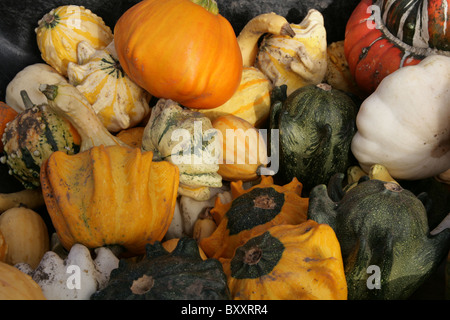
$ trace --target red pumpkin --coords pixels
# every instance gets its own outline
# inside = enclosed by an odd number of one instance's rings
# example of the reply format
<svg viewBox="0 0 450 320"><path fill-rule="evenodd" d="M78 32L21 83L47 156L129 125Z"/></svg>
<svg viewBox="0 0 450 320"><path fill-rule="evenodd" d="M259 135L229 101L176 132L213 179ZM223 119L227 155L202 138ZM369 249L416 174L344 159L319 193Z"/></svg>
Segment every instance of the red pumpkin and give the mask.
<svg viewBox="0 0 450 320"><path fill-rule="evenodd" d="M353 12L347 23L344 44L346 56L350 70L358 86L367 94L372 93L376 88L383 78L400 68L409 65L415 65L429 55L434 54L450 55L450 32L446 31L446 27L450 22L450 0L434 0L430 1L418 0L362 0Z"/></svg>
<svg viewBox="0 0 450 320"><path fill-rule="evenodd" d="M215 11L211 12L201 6L189 0L143 0L125 12L118 21L114 30L114 41L119 60L125 72L139 85L156 97L174 100L184 106L201 109L215 108L226 102L234 93L239 85L242 73L242 57L235 33L229 21Z"/></svg>

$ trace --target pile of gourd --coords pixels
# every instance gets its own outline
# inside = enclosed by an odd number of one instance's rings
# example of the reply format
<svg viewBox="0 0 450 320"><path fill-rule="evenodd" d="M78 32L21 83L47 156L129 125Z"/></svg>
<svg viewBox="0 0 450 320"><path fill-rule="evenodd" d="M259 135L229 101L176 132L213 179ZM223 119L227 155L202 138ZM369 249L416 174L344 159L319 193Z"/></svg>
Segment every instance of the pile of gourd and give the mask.
<svg viewBox="0 0 450 320"><path fill-rule="evenodd" d="M98 15L81 6L67 5L55 8L41 18L36 29L37 42L43 61L21 70L7 86L5 102L0 103L1 161L24 186L22 191L0 195L0 299L289 299L408 299L440 266L450 250L449 210L450 128L450 63L448 38L433 32L435 48L410 42L412 36L396 37L389 27L389 13L381 20L376 11L367 10L373 1L362 0L348 22L345 40L328 44L322 13L312 8L299 24L291 23L272 11L252 18L237 36L228 21L220 15L215 1L175 0L143 0L125 12L117 22L113 32ZM380 1L379 8L388 13L393 1ZM37 209L44 207L52 223L47 223ZM404 53L399 64L393 59L394 51ZM391 57L381 57L383 48L391 50Z"/></svg>

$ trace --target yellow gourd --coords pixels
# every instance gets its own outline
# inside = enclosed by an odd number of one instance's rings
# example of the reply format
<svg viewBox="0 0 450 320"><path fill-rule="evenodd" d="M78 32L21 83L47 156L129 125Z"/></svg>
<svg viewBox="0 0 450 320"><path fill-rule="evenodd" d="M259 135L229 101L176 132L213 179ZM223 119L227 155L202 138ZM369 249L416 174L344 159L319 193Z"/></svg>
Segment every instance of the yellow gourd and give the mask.
<svg viewBox="0 0 450 320"><path fill-rule="evenodd" d="M151 110L148 103L151 97L150 94L133 82L124 72L115 54L114 46L109 46L103 49L96 49L86 41L81 41L78 45L77 63L69 62L67 69L69 82L77 88L87 99L103 124L110 132L117 132L123 129L133 127L142 121Z"/></svg>
<svg viewBox="0 0 450 320"><path fill-rule="evenodd" d="M42 59L64 76L67 76L67 66L69 62L77 63L77 46L80 41L87 41L95 48L99 49L107 46L113 39L113 35L110 27L105 24L103 19L84 7L75 5L64 5L53 9L42 17L38 22L38 26L35 30L36 34L38 47L41 53Z"/></svg>
<svg viewBox="0 0 450 320"><path fill-rule="evenodd" d="M242 76L240 84L233 96L224 104L216 108L210 109L195 109L209 118L212 121L223 115L233 115L241 118L247 121L252 125L256 127L261 127L268 118L270 110L271 101L270 96L273 87L271 81L258 69L254 67L243 67Z"/></svg>
<svg viewBox="0 0 450 320"><path fill-rule="evenodd" d="M322 14L315 9L311 9L300 24L291 24L291 28L295 31L295 37L270 34L264 37L260 45L255 64L272 82L275 86L286 85L288 94L299 88L309 84L318 84L322 82L327 70L327 46L326 31Z"/></svg>

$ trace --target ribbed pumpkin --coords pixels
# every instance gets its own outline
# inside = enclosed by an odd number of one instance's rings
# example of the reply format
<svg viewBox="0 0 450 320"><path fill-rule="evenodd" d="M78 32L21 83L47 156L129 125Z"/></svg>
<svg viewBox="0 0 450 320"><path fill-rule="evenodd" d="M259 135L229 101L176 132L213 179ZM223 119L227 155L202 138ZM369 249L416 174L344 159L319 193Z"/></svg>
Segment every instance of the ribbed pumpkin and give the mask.
<svg viewBox="0 0 450 320"><path fill-rule="evenodd" d="M138 149L119 146L111 146L105 147L101 145L71 156L59 151L53 153L43 165L41 172L41 181L45 204L62 245L69 250L74 243L80 243L91 249L106 245L121 245L130 255L144 253L146 244L162 239L167 231L173 217L179 179L178 168L166 161L152 162L152 152L142 152Z"/></svg>
<svg viewBox="0 0 450 320"><path fill-rule="evenodd" d="M5 262L12 265L19 263L26 263L32 267L36 268L44 254L49 250L50 244L48 230L45 221L37 212L25 207L15 207L7 210L0 214L0 229L8 246Z"/></svg>
<svg viewBox="0 0 450 320"><path fill-rule="evenodd" d="M0 300L46 300L46 299L39 285L28 275L16 268L12 266L0 261Z"/></svg>
<svg viewBox="0 0 450 320"><path fill-rule="evenodd" d="M247 121L252 125L256 127L262 127L269 115L270 107L270 95L272 88L272 83L260 70L254 67L243 67L242 76L240 84L233 96L225 103L217 108L209 109L195 109L204 114L212 121L221 116L230 114L241 118Z"/></svg>
<svg viewBox="0 0 450 320"><path fill-rule="evenodd" d="M267 150L266 143L258 130L245 120L233 115L225 115L217 118L212 122L212 126L220 132L219 136L220 138L222 147L218 173L224 180L231 181L239 181L237 180L247 181L256 180L260 174L259 168L267 164Z"/></svg>
<svg viewBox="0 0 450 320"><path fill-rule="evenodd" d="M77 63L77 46L80 41L87 41L95 48L99 49L107 46L113 39L113 35L111 29L104 23L103 19L84 7L75 5L64 5L53 9L42 17L38 22L38 26L35 30L36 34L38 47L41 53L41 58L65 77L67 74L67 66L69 62Z"/></svg>
<svg viewBox="0 0 450 320"><path fill-rule="evenodd" d="M231 184L232 201L225 204L221 203L220 198L217 198L214 208L211 209L210 213L218 225L217 229L208 237L201 239L199 243L201 247L208 257L221 258L228 258L232 257L236 248L242 245L249 239L266 231L271 227L275 225L286 224L298 224L306 221L306 215L309 199L301 197L302 185L297 179L293 179L290 183L283 186L274 184L273 178L269 176L262 176L260 183L248 189L243 189L243 181L233 182Z"/></svg>
<svg viewBox="0 0 450 320"><path fill-rule="evenodd" d="M211 12L190 0L145 0L138 3L124 13L115 25L114 34L114 40L119 60L126 74L139 85L156 97L174 100L186 107L197 108L215 108L225 103L234 93L239 85L242 73L242 58L239 46L233 29L230 23L218 13L217 6L214 1L206 1L212 5Z"/></svg>
<svg viewBox="0 0 450 320"><path fill-rule="evenodd" d="M317 84L323 81L327 68L327 46L326 33L323 16L318 10L311 9L300 24L290 24L295 33L294 37L287 35L277 35L269 34L264 37L260 45L255 65L258 68L270 79L275 86L287 85L288 94L301 87L311 84Z"/></svg>
<svg viewBox="0 0 450 320"><path fill-rule="evenodd" d="M325 224L319 224L311 220L297 225L280 225L272 227L262 234L251 238L244 244L238 248L231 259L221 259L227 278L233 300L347 300L347 287L339 242L332 228Z"/></svg>
<svg viewBox="0 0 450 320"><path fill-rule="evenodd" d="M34 105L28 100L25 92L23 91L25 103L28 107L13 119L6 128L2 138L2 142L4 146L5 160L10 169L11 174L15 177L27 188L35 188L40 186L40 168L42 164L49 156L53 151L60 151L70 154L74 154L80 151L81 139L77 131L68 120L52 111L47 104L38 105Z"/></svg>
<svg viewBox="0 0 450 320"><path fill-rule="evenodd" d="M447 29L450 15L450 6L447 0L426 1L422 0L362 0L353 12L347 23L345 34L345 52L351 72L359 88L367 94L372 93L384 77L405 66L417 64L426 57L433 54L450 55L450 34Z"/></svg>
<svg viewBox="0 0 450 320"><path fill-rule="evenodd" d="M118 60L115 57L114 46L109 46L104 49L96 49L90 45L87 41L81 41L78 45L78 55L77 63L70 62L67 69L69 82L77 88L87 99L105 127L111 132L115 132L132 127L141 122L150 111L149 102L151 96L143 89L134 83L123 71Z"/></svg>

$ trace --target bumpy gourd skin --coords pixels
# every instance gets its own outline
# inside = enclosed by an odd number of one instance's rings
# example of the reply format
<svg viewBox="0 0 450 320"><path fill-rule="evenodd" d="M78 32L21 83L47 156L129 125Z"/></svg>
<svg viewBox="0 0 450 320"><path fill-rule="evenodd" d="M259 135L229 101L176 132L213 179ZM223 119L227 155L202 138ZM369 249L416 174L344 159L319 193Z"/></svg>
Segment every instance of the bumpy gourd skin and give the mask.
<svg viewBox="0 0 450 320"><path fill-rule="evenodd" d="M327 182L335 172L342 172L348 168L354 160L350 151L350 145L356 130L355 120L358 106L348 95L325 84L317 85L311 85L303 87L286 96L285 86L275 87L272 93L272 104L270 114L270 129L279 129L279 148L271 151L278 152L280 168L278 175L285 182L295 177L303 184L305 195L316 185Z"/></svg>
<svg viewBox="0 0 450 320"><path fill-rule="evenodd" d="M156 242L152 245L148 244L145 258L139 262L135 263L121 260L118 268L112 271L109 283L106 288L93 294L90 300L220 300L226 300L230 299L226 276L219 261L215 259L202 260L196 241L191 238L181 238L178 242L177 247L170 253L165 250L160 242Z"/></svg>
<svg viewBox="0 0 450 320"><path fill-rule="evenodd" d="M427 212L421 200L408 190L404 189L399 184L373 179L367 180L363 179L358 185L343 194L342 198L336 201L331 200L329 194L339 194L322 184L315 187L310 194L310 204L307 217L320 223L327 223L334 229L341 245L348 287L349 299L355 300L372 299L407 299L434 271L450 249L450 230L446 230L435 236L430 236L427 216ZM380 289L368 289L368 283L375 283L368 277L375 273L369 270L369 266L379 267L380 273ZM343 174L339 178L334 180L337 186L342 184Z"/></svg>

